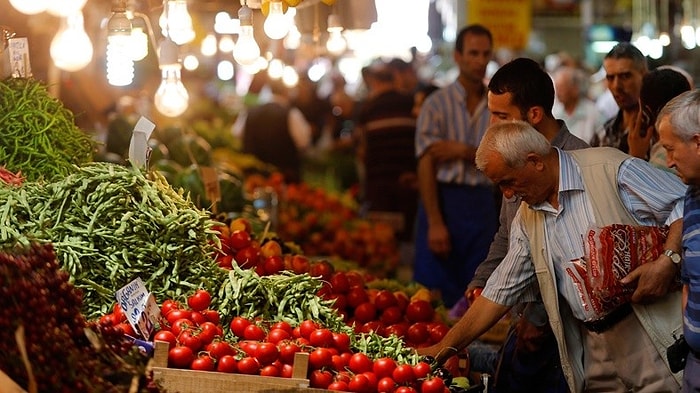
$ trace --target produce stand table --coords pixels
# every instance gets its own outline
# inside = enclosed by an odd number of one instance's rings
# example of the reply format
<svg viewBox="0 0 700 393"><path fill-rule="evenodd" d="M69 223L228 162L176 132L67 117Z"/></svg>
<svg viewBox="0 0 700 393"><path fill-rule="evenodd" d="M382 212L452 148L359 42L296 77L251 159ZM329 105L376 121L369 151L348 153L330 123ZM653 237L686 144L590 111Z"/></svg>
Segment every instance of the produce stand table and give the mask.
<svg viewBox="0 0 700 393"><path fill-rule="evenodd" d="M295 357L292 378L268 377L230 373L198 371L182 369L167 368L167 363L169 343L157 341L155 345L153 373L153 379L162 389L169 393L229 393L233 391L243 393L261 393L265 392L274 393L300 392L307 393L329 392L323 389L309 388L309 381L306 377L308 369L308 353L297 353Z"/></svg>

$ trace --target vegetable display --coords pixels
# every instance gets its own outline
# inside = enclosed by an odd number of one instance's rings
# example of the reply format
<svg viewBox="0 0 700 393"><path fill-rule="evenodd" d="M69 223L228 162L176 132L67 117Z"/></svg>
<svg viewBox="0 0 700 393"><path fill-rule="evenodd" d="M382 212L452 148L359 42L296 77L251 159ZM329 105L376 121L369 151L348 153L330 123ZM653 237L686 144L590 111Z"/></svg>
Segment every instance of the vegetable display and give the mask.
<svg viewBox="0 0 700 393"><path fill-rule="evenodd" d="M91 161L93 157L94 145L92 138L75 125L73 114L57 99L50 96L46 87L36 79L10 78L0 81L0 144L0 163L13 172L21 171L25 178L30 181L42 179L49 180L57 179L75 171L75 166Z"/></svg>
<svg viewBox="0 0 700 393"><path fill-rule="evenodd" d="M105 313L113 302L116 290L138 277L142 278L151 292L164 297L177 297L198 288L216 290L223 281L225 274L211 258L218 239L208 212L195 208L191 201L171 188L163 178L154 173L149 177L139 169L104 163L92 163L79 168L76 172L56 182L47 184L27 183L21 187L0 187L0 244L27 243L31 240L53 244L63 269L70 273L72 282L83 291L84 302L83 311L89 319Z"/></svg>

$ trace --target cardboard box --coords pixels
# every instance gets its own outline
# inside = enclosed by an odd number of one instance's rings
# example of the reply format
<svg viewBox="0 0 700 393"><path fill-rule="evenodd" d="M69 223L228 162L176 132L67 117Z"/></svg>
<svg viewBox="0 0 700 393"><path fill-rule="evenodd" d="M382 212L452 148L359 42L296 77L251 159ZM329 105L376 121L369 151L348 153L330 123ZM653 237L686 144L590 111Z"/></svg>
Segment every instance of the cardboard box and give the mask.
<svg viewBox="0 0 700 393"><path fill-rule="evenodd" d="M260 393L265 392L274 393L299 392L308 393L327 392L327 390L309 388L309 381L306 377L308 370L308 353L297 353L294 360L294 368L292 378L271 377L215 372L210 372L168 368L167 363L169 344L165 342L156 342L153 365L153 379L160 387L169 393L228 393L232 392L243 393Z"/></svg>

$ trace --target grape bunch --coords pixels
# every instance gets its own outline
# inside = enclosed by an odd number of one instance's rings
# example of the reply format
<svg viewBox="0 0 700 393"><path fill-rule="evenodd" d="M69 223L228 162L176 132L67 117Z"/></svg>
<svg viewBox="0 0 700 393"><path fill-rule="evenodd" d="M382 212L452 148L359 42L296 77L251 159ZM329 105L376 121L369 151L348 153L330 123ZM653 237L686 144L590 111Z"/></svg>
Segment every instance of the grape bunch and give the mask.
<svg viewBox="0 0 700 393"><path fill-rule="evenodd" d="M81 312L82 299L80 291L69 282L69 275L60 269L52 245L33 244L24 248L19 247L0 252L0 369L19 385L27 389L30 383L30 374L22 359L20 344L25 346L30 369L39 392L103 392L107 393L125 391L105 377L105 373L114 371L114 364L107 364L85 335L85 328L89 325ZM24 339L15 339L15 333L21 325L24 330Z"/></svg>

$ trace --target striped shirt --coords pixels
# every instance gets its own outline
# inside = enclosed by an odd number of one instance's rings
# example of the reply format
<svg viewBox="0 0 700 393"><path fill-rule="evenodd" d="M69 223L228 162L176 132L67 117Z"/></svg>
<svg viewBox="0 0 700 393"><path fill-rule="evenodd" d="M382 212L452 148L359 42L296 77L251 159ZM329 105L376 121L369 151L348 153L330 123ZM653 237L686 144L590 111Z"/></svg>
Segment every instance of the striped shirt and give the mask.
<svg viewBox="0 0 700 393"><path fill-rule="evenodd" d="M472 116L466 109L467 92L459 82L455 81L451 84L440 89L429 96L424 103L417 121L415 145L416 157L420 157L430 145L436 142L445 140L461 142L474 147L478 146L489 125L490 116L485 95ZM441 182L471 185L490 185L491 181L472 164L461 160L457 160L439 164L437 171L437 181Z"/></svg>
<svg viewBox="0 0 700 393"><path fill-rule="evenodd" d="M690 186L686 194L683 227L683 260L681 268L681 280L683 284L688 285L688 298L686 307L683 313L684 331L684 335L691 348L696 351L700 351L700 187L696 186Z"/></svg>
<svg viewBox="0 0 700 393"><path fill-rule="evenodd" d="M547 201L529 208L544 212L547 247L554 265L558 290L568 302L576 318L583 320L590 319L574 284L564 272L573 260L581 259L584 255L583 237L589 229L595 227L595 219L577 163L568 153L557 149L559 156L559 188L558 195L559 209L554 209ZM668 225L682 216L685 187L675 175L652 167L649 163L641 159L629 158L621 164L618 174L618 189L623 205L641 225ZM481 295L501 305L512 306L523 301L532 301L536 299L535 271L530 256L530 248L524 224L518 212L511 228L508 254L491 276Z"/></svg>

